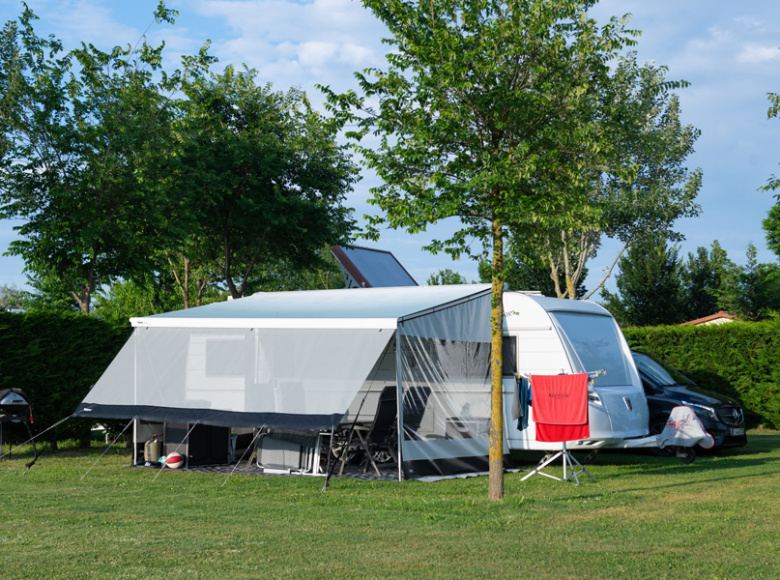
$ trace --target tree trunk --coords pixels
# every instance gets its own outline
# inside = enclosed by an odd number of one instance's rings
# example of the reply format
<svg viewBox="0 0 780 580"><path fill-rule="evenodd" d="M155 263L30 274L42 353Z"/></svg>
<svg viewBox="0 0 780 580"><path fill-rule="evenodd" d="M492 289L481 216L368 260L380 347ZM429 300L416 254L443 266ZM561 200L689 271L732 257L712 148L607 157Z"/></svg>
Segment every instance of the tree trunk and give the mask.
<svg viewBox="0 0 780 580"><path fill-rule="evenodd" d="M184 308L187 309L190 307L189 293L190 287L190 263L189 259L185 257L184 260L184 279L182 293L183 298L184 302Z"/></svg>
<svg viewBox="0 0 780 580"><path fill-rule="evenodd" d="M502 372L503 322L504 314L503 302L504 282L503 245L503 232L502 225L498 220L494 220L492 226L493 244L491 310L491 414L489 450L489 500L502 500L504 495L503 474L503 405Z"/></svg>

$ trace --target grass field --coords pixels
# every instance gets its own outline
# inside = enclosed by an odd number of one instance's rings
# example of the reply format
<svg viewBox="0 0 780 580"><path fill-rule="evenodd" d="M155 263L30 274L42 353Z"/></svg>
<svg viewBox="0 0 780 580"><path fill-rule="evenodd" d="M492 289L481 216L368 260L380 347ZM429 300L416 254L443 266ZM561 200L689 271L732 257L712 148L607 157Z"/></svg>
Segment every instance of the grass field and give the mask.
<svg viewBox="0 0 780 580"><path fill-rule="evenodd" d="M0 578L217 578L221 579L272 578L774 578L780 577L780 432L753 431L747 448L699 458L689 466L676 459L617 453L599 454L589 468L597 481L585 477L581 486L536 476L521 483L522 472L506 475L504 502L487 500L487 477L437 482L370 482L336 478L324 494L321 479L235 475L226 482L221 475L165 471L153 482L156 471L128 468L129 452L112 450L81 480L103 450L71 451L45 456L23 477L25 457L18 454L0 461Z"/></svg>

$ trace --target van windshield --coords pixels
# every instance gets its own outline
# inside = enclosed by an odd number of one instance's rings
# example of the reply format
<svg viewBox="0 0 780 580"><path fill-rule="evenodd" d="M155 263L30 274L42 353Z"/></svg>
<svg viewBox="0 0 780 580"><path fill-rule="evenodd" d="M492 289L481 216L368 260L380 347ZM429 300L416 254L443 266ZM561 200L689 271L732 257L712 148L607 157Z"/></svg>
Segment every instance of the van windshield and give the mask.
<svg viewBox="0 0 780 580"><path fill-rule="evenodd" d="M632 354L636 366L641 375L645 375L659 386L696 386L694 383L679 371L643 353L634 351Z"/></svg>
<svg viewBox="0 0 780 580"><path fill-rule="evenodd" d="M618 327L611 317L571 312L551 312L552 316L564 333L583 367L580 371L589 372L605 369L607 374L596 379L594 384L598 386L623 386L631 384L628 362L623 350Z"/></svg>

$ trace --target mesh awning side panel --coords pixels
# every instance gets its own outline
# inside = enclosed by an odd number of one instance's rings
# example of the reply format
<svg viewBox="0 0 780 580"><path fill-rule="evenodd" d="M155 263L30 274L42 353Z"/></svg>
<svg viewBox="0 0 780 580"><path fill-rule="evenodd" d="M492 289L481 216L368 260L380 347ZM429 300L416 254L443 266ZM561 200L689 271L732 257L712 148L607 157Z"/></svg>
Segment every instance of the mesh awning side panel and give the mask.
<svg viewBox="0 0 780 580"><path fill-rule="evenodd" d="M402 454L405 471L408 477L472 470L471 465L479 465L480 471L489 451L490 399L490 294L485 294L451 307L399 322L398 334L403 400L403 423Z"/></svg>

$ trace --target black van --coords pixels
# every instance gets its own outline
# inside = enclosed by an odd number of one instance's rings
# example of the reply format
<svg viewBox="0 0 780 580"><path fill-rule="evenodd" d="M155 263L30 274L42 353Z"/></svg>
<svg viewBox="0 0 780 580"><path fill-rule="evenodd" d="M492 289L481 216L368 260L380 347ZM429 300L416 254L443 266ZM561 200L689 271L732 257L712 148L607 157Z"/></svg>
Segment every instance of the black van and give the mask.
<svg viewBox="0 0 780 580"><path fill-rule="evenodd" d="M728 397L699 388L694 382L669 365L640 351L632 351L633 358L643 384L649 408L649 428L651 434L657 434L662 431L673 407L683 405L690 407L701 421L705 430L713 436L716 449L745 446L747 442L745 430L744 413L739 403Z"/></svg>

